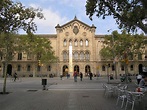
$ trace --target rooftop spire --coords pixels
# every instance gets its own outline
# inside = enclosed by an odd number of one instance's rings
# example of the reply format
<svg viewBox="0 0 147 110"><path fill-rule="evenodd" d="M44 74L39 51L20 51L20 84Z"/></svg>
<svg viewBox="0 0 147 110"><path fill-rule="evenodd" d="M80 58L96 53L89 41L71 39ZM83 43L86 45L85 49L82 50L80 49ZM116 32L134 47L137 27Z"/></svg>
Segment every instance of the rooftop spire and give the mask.
<svg viewBox="0 0 147 110"><path fill-rule="evenodd" d="M74 18L75 19L77 19L76 14Z"/></svg>

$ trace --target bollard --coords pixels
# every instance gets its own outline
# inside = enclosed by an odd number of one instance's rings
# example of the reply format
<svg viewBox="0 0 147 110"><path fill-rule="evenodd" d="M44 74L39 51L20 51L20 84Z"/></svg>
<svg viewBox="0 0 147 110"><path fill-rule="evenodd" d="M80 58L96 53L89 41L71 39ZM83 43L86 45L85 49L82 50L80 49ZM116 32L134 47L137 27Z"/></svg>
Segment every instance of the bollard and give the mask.
<svg viewBox="0 0 147 110"><path fill-rule="evenodd" d="M48 79L42 79L43 90L46 90L47 80Z"/></svg>

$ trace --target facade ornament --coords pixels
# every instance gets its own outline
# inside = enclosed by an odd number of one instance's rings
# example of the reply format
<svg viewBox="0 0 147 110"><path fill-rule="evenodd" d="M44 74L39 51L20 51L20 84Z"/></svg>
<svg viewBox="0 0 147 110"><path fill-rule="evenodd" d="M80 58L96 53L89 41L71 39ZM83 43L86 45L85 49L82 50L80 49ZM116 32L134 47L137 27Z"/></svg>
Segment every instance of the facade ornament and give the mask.
<svg viewBox="0 0 147 110"><path fill-rule="evenodd" d="M79 31L78 27L76 26L74 26L73 31L74 34L77 35Z"/></svg>

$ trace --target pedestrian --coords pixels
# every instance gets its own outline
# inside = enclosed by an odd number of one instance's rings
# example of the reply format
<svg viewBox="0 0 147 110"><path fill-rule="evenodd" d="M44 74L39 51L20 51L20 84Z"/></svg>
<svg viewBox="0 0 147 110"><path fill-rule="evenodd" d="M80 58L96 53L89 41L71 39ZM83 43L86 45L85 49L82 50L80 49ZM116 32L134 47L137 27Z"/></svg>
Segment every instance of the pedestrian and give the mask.
<svg viewBox="0 0 147 110"><path fill-rule="evenodd" d="M142 78L142 75L138 74L136 78L137 80L138 86Z"/></svg>
<svg viewBox="0 0 147 110"><path fill-rule="evenodd" d="M82 72L81 71L80 74L80 78L82 82L83 76Z"/></svg>
<svg viewBox="0 0 147 110"><path fill-rule="evenodd" d="M89 74L90 80L92 80L93 75L91 71Z"/></svg>
<svg viewBox="0 0 147 110"><path fill-rule="evenodd" d="M77 72L75 70L73 74L74 80L76 83L77 81Z"/></svg>
<svg viewBox="0 0 147 110"><path fill-rule="evenodd" d="M17 75L16 71L14 74L14 81L16 81Z"/></svg>
<svg viewBox="0 0 147 110"><path fill-rule="evenodd" d="M142 76L142 78L139 83L139 87L142 88L146 87L145 86L145 76Z"/></svg>

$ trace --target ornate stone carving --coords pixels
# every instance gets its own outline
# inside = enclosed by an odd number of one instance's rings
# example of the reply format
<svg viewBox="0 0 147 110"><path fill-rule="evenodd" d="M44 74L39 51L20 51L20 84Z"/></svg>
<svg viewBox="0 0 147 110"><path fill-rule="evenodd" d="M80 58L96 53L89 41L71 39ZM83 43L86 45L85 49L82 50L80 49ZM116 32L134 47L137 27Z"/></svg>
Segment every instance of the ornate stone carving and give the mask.
<svg viewBox="0 0 147 110"><path fill-rule="evenodd" d="M73 31L74 34L77 35L79 31L78 27L76 26L74 26Z"/></svg>

